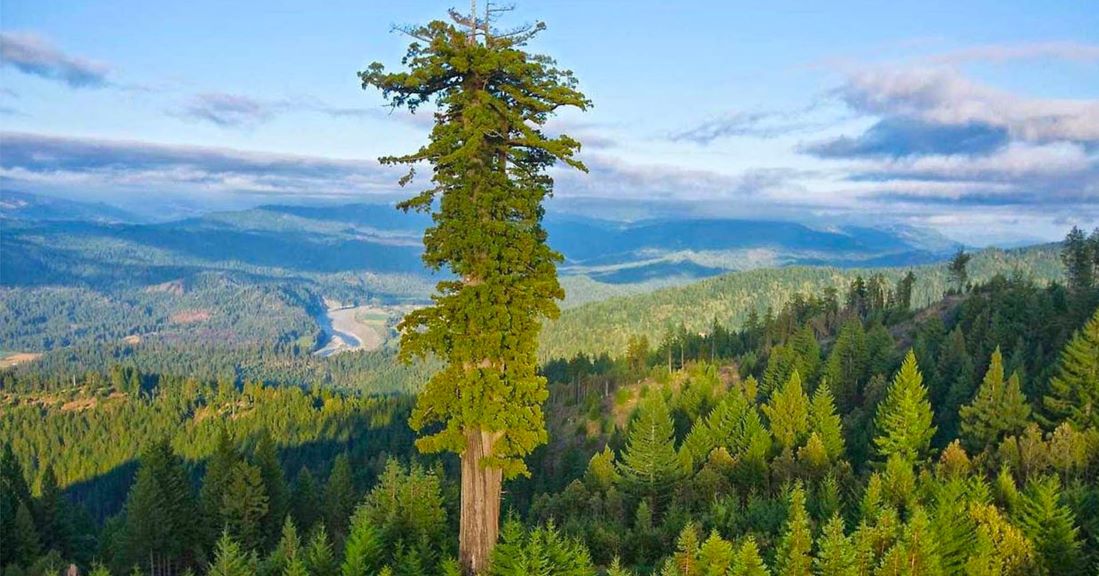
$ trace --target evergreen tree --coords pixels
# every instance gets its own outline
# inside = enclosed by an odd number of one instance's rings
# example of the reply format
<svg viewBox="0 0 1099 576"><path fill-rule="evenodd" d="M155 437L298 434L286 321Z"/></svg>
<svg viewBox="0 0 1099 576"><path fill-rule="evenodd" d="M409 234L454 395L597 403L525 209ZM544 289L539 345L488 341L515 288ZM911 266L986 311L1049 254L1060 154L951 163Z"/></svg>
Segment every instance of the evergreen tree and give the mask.
<svg viewBox="0 0 1099 576"><path fill-rule="evenodd" d="M735 551L732 543L722 538L716 530L712 530L709 536L700 547L698 556L699 562L700 576L720 576L730 573L735 563Z"/></svg>
<svg viewBox="0 0 1099 576"><path fill-rule="evenodd" d="M968 273L967 266L972 257L970 254L966 253L963 248L959 248L950 262L948 266L949 272L955 284L956 292L962 294L968 282Z"/></svg>
<svg viewBox="0 0 1099 576"><path fill-rule="evenodd" d="M39 537L44 550L56 550L65 557L71 552L71 521L68 503L60 489L52 466L47 465L43 471L40 483L39 497L35 501Z"/></svg>
<svg viewBox="0 0 1099 576"><path fill-rule="evenodd" d="M909 351L899 371L895 376L884 401L879 405L875 422L878 434L874 439L879 455L886 459L895 453L911 464L923 460L927 454L935 428L931 424L933 416L914 353Z"/></svg>
<svg viewBox="0 0 1099 576"><path fill-rule="evenodd" d="M294 480L291 499L293 515L296 525L301 527L304 533L308 533L322 516L324 500L320 489L313 475L308 468L303 466Z"/></svg>
<svg viewBox="0 0 1099 576"><path fill-rule="evenodd" d="M208 576L255 576L254 559L237 544L226 530L217 543L215 559L208 572Z"/></svg>
<svg viewBox="0 0 1099 576"><path fill-rule="evenodd" d="M377 529L370 520L369 511L366 506L360 506L353 515L344 550L344 560L341 567L341 576L359 576L365 574L371 574L380 569L383 563L383 543Z"/></svg>
<svg viewBox="0 0 1099 576"><path fill-rule="evenodd" d="M1059 501L1060 484L1054 476L1031 481L1022 495L1017 515L1019 524L1026 535L1033 543L1041 574L1050 576L1079 574L1082 567L1082 562L1078 532L1072 512Z"/></svg>
<svg viewBox="0 0 1099 576"><path fill-rule="evenodd" d="M335 460L324 491L324 509L325 521L328 529L335 537L339 543L347 533L349 519L354 509L356 500L355 492L348 455L342 452Z"/></svg>
<svg viewBox="0 0 1099 576"><path fill-rule="evenodd" d="M731 576L769 576L770 573L765 564L759 551L758 545L753 537L749 536L742 544L738 552L736 562L731 572Z"/></svg>
<svg viewBox="0 0 1099 576"><path fill-rule="evenodd" d="M285 521L289 512L289 492L275 443L268 431L264 429L261 433L254 456L256 466L259 468L268 504L268 510L263 523L263 529L267 537L268 544L273 544L278 536L280 527Z"/></svg>
<svg viewBox="0 0 1099 576"><path fill-rule="evenodd" d="M556 278L556 263L562 257L548 247L542 222L542 200L552 193L553 180L545 171L558 162L587 171L574 156L581 144L568 136L547 137L540 129L559 107L587 108L591 103L576 88L576 79L547 57L528 54L523 49L527 41L545 27L541 24L523 31L496 35L486 20L474 13L454 20L468 30L440 21L404 30L415 39L402 62L410 67L408 72L387 73L379 62L359 74L364 87L377 87L393 106L414 109L433 101L440 109L429 143L410 155L381 159L384 164L433 165L432 187L399 205L400 209L433 212L433 224L425 231L423 261L434 270L449 267L455 278L439 282L433 304L406 314L400 325L402 358L434 356L446 362L420 393L411 422L416 430L438 430L416 442L423 451L456 451L462 458L460 558L467 571L481 571L497 538L502 479L526 472L522 458L547 439L541 405L546 399L545 379L537 374L537 339L542 319L558 315L557 301L565 296ZM400 183L409 183L413 170Z"/></svg>
<svg viewBox="0 0 1099 576"><path fill-rule="evenodd" d="M845 535L843 519L838 514L833 516L824 527L821 536L818 541L818 548L814 564L817 574L821 576L855 576L859 573L856 568L856 553L850 538Z"/></svg>
<svg viewBox="0 0 1099 576"><path fill-rule="evenodd" d="M281 576L290 569L290 564L297 560L299 567L294 570L305 570L303 560L299 557L304 556L299 553L301 546L296 527L289 515L283 524L278 542L271 554L263 563L261 574L276 576Z"/></svg>
<svg viewBox="0 0 1099 576"><path fill-rule="evenodd" d="M323 523L318 523L304 551L304 560L307 573L313 576L336 576L340 571L333 554L332 547Z"/></svg>
<svg viewBox="0 0 1099 576"><path fill-rule="evenodd" d="M768 417L771 431L781 447L786 451L792 451L802 442L809 432L809 400L803 389L799 373L795 370L780 390L771 396L770 400L763 408L764 414Z"/></svg>
<svg viewBox="0 0 1099 576"><path fill-rule="evenodd" d="M505 523L500 544L495 548L489 565L488 576L577 576L594 574L595 570L592 565L586 548L578 541L562 536L553 525L539 526L529 531L525 531L517 520L510 519Z"/></svg>
<svg viewBox="0 0 1099 576"><path fill-rule="evenodd" d="M842 413L847 413L861 404L862 389L866 381L869 358L865 332L861 322L856 318L849 320L845 323L837 336L825 368L824 374L833 389L837 405Z"/></svg>
<svg viewBox="0 0 1099 576"><path fill-rule="evenodd" d="M222 510L228 532L244 551L251 552L258 550L264 541L264 519L268 511L268 502L259 468L244 461L236 463L232 471L228 487L224 495Z"/></svg>
<svg viewBox="0 0 1099 576"><path fill-rule="evenodd" d="M5 559L9 564L22 565L27 565L39 555L41 548L40 541L32 514L26 502L19 502L14 516L12 531L9 539L4 540Z"/></svg>
<svg viewBox="0 0 1099 576"><path fill-rule="evenodd" d="M674 445L674 426L666 404L659 394L654 394L641 403L637 417L631 422L624 451L618 463L621 481L627 489L638 495L657 502L664 498L675 484L683 475L683 467Z"/></svg>
<svg viewBox="0 0 1099 576"><path fill-rule="evenodd" d="M1068 288L1075 293L1083 293L1091 289L1095 284L1096 262L1095 246L1086 236L1083 230L1074 226L1063 242L1060 256L1066 272Z"/></svg>
<svg viewBox="0 0 1099 576"><path fill-rule="evenodd" d="M124 550L125 566L149 563L156 564L162 560L163 552L172 545L172 526L167 505L167 497L150 460L146 460L141 463L127 499L125 511Z"/></svg>
<svg viewBox="0 0 1099 576"><path fill-rule="evenodd" d="M996 446L1006 436L1021 433L1028 423L1030 408L1021 390L1018 375L1013 375L1005 383L1002 356L998 346L992 355L989 367L976 396L971 404L962 407L960 412L962 436L968 447L975 451L979 451L985 447Z"/></svg>
<svg viewBox="0 0 1099 576"><path fill-rule="evenodd" d="M223 504L232 476L233 470L241 459L227 427L222 426L219 430L213 454L208 459L200 493L200 505L205 523L205 540L212 544L225 529L225 518L223 514Z"/></svg>
<svg viewBox="0 0 1099 576"><path fill-rule="evenodd" d="M1096 310L1089 322L1073 336L1061 353L1056 374L1050 381L1050 393L1044 399L1044 406L1051 422L1067 419L1080 429L1093 428L1099 429L1099 310Z"/></svg>
<svg viewBox="0 0 1099 576"><path fill-rule="evenodd" d="M810 430L819 437L826 451L829 461L834 462L842 460L844 453L844 440L841 419L836 412L834 400L829 383L825 381L820 384L814 393L809 409Z"/></svg>
<svg viewBox="0 0 1099 576"><path fill-rule="evenodd" d="M812 537L808 515L805 506L805 493L802 485L798 485L790 492L787 516L786 529L778 546L776 556L776 575L781 576L810 576L812 564L811 550L812 544Z"/></svg>

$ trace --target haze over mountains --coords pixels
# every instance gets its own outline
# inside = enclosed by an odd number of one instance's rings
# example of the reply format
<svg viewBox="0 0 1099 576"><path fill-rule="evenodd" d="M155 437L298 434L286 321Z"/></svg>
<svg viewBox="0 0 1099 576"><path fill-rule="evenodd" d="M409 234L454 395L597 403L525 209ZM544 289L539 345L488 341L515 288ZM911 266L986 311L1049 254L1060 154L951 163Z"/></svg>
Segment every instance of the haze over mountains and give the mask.
<svg viewBox="0 0 1099 576"><path fill-rule="evenodd" d="M419 259L421 230L430 222L424 215L401 213L388 204L297 206L273 205L232 212L215 212L192 218L150 223L112 206L76 202L5 190L0 201L0 216L6 221L4 285L52 284L60 280L50 272L69 255L97 242L161 251L176 257L212 262L234 261L250 265L316 273L363 271L392 274L425 274ZM728 219L670 218L623 222L552 212L545 218L551 244L566 257L561 269L564 276L585 276L601 283L619 285L655 281L666 284L713 276L729 271L796 264L829 265L843 267L923 264L945 258L957 245L936 234L901 227L879 228L844 226L822 229L791 222ZM158 278L154 270L140 273L153 283L174 278ZM80 282L79 276L63 282Z"/></svg>

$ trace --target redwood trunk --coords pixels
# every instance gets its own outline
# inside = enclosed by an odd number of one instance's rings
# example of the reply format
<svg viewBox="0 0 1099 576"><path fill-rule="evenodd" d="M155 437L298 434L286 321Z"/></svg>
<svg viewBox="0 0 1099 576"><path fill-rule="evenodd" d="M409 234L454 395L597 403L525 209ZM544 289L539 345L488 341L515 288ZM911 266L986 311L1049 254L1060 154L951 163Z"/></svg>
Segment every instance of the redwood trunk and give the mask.
<svg viewBox="0 0 1099 576"><path fill-rule="evenodd" d="M461 491L459 556L464 572L470 576L487 572L489 557L498 537L502 482L502 470L483 466L481 460L492 453L493 446L500 436L499 432L476 430L466 434L466 447L461 456Z"/></svg>

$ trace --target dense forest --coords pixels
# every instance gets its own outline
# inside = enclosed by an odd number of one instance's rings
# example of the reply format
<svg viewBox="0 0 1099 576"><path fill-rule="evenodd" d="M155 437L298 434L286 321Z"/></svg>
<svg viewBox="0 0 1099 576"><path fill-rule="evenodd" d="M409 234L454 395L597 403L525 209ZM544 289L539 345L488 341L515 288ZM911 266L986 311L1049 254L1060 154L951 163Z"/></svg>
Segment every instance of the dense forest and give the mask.
<svg viewBox="0 0 1099 576"><path fill-rule="evenodd" d="M1099 565L1099 237L1074 230L1059 248L1063 282L1046 283L1008 273L977 281L962 256L949 265L942 298L925 301L915 295L925 269L897 277L854 277L839 291L806 289L764 313L686 319L653 337L642 330L627 334L624 346L554 358L541 365L551 391L545 409L550 441L526 459L530 474L505 484L503 531L491 560L490 574L889 574L1095 574ZM420 456L407 423L414 402L408 394L380 396L328 387L273 386L234 377L208 378L143 372L124 362L61 386L6 371L0 418L0 556L5 576L56 574L71 564L96 574L398 574L457 573L458 465L454 455ZM596 321L575 336L603 329Z"/></svg>

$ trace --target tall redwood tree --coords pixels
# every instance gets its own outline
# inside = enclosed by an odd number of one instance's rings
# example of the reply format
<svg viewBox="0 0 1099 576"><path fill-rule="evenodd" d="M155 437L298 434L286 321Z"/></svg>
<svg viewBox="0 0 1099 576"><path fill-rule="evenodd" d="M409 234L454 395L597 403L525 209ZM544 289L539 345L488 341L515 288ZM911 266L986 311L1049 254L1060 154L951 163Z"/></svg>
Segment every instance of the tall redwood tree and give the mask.
<svg viewBox="0 0 1099 576"><path fill-rule="evenodd" d="M558 161L585 172L586 168L575 156L581 144L566 135L551 137L542 132L546 122L559 107L589 108L590 102L577 88L572 72L558 68L551 58L525 52L526 42L545 27L541 24L503 34L492 32L485 19L451 13L452 22L439 21L401 30L414 39L401 63L407 70L388 73L379 62L359 74L364 88L377 87L391 105L415 111L424 104L436 105L435 122L428 143L412 154L380 158L383 164L411 166L401 185L411 182L419 162L432 166L431 187L400 204L398 208L432 213L433 225L425 231L423 261L435 271L449 269L454 278L439 282L431 305L409 313L400 324L402 360L431 355L445 360L445 367L424 385L410 424L424 435L416 443L423 452L454 451L461 456L460 560L467 573L482 573L497 539L502 480L527 472L522 458L547 440L542 405L547 396L545 380L536 373L537 340L542 320L558 315L557 301L564 296L555 272L560 255L548 247L542 222L544 198L552 194L553 181L546 171Z"/></svg>

